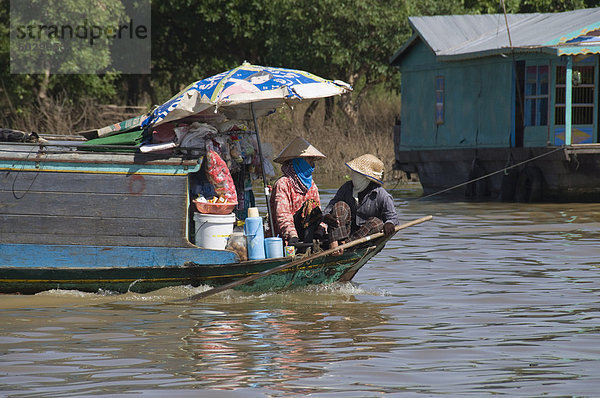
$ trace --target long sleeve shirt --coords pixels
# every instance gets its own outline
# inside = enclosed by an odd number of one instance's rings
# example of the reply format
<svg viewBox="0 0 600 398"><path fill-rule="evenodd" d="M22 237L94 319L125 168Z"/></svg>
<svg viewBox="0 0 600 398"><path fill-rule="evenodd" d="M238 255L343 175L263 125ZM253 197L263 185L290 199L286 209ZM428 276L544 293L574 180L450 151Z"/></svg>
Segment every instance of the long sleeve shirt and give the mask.
<svg viewBox="0 0 600 398"><path fill-rule="evenodd" d="M352 231L356 230L367 221L370 217L376 217L384 222L382 223L391 222L395 225L399 224L398 216L394 204L392 196L383 187L378 186L362 197L360 203L352 196L353 186L352 182L348 181L340 187L323 212L325 214L330 214L335 203L339 201L343 201L347 203L351 209L352 219Z"/></svg>
<svg viewBox="0 0 600 398"><path fill-rule="evenodd" d="M304 194L298 191L289 177L283 176L276 181L271 192L270 205L274 226L274 236L279 236L287 242L293 237L298 237L294 222L294 215L308 199L314 199L320 206L320 199L317 186L313 182L309 190Z"/></svg>

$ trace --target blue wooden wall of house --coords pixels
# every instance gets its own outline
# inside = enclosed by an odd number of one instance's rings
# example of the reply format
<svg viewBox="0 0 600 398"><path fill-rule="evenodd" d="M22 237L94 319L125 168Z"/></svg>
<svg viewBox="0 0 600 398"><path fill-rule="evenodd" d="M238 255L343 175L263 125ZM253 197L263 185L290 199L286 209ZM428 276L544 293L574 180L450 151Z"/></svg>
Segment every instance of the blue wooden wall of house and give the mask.
<svg viewBox="0 0 600 398"><path fill-rule="evenodd" d="M460 148L480 145L493 146L508 146L511 128L512 64L510 59L487 59L447 62L438 62L431 50L420 40L407 54L400 65L402 76L402 101L401 118L402 124L401 145L415 149L438 148ZM443 122L436 121L436 83L443 78Z"/></svg>
<svg viewBox="0 0 600 398"><path fill-rule="evenodd" d="M434 54L422 40L417 39L411 48L407 49L398 65L402 74L402 107L401 114L402 130L399 149L429 149L483 147L506 147L515 146L516 96L530 94L524 86L522 93L517 93L515 63L521 61L525 62L525 69L532 66L546 66L550 72L545 104L546 122L535 126L535 116L531 112L531 104L527 103L526 116L531 124L524 129L523 146L528 147L534 146L561 145L564 141L564 123L555 123L555 109L557 102L557 66L566 66L567 56L558 57L542 53L494 56L454 61L438 61ZM594 66L593 119L591 124L572 124L576 135L573 143L598 142L598 55L592 55L576 61L573 67ZM436 105L440 99L439 80L442 79L443 120L436 120ZM592 134L586 140L585 133Z"/></svg>

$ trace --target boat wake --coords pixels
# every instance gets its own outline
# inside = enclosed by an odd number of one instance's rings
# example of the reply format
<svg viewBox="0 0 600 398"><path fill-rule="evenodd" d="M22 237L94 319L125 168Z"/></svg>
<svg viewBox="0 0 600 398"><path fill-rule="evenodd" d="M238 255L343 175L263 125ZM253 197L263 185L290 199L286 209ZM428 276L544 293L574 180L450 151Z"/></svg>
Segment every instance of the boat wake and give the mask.
<svg viewBox="0 0 600 398"><path fill-rule="evenodd" d="M122 303L127 302L133 303L138 302L172 303L211 289L211 287L205 285L196 287L189 285L168 287L144 294L132 292L121 293L105 290L101 290L95 293L85 292L74 290L54 289L41 292L31 296L11 295L4 295L5 304L8 304L8 299L13 297L13 306L18 306L26 298L43 307L98 304L108 303L117 301ZM387 292L379 290L370 290L354 282L343 282L324 285L316 285L282 291L277 291L262 293L249 293L233 290L228 290L202 300L195 302L195 306L204 303L216 304L223 303L249 303L259 301L278 301L302 303L308 302L355 301L357 296L388 296ZM178 301L182 305L190 305L185 301Z"/></svg>

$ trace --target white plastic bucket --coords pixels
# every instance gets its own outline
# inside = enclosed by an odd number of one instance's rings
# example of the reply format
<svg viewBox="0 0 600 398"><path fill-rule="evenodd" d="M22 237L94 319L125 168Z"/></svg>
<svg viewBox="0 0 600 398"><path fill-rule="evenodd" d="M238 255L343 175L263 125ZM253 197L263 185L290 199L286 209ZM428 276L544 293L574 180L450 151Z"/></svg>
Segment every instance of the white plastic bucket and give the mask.
<svg viewBox="0 0 600 398"><path fill-rule="evenodd" d="M195 244L200 247L220 250L224 250L228 240L233 231L235 219L235 214L233 213L225 215L194 213L195 229Z"/></svg>

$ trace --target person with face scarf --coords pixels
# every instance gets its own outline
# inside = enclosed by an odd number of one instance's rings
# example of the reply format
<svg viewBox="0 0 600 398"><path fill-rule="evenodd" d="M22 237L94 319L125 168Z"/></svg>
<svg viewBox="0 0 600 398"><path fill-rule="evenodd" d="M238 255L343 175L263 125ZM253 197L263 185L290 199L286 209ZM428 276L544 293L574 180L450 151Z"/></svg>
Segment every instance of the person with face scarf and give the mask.
<svg viewBox="0 0 600 398"><path fill-rule="evenodd" d="M283 175L274 183L270 199L270 207L273 220L273 236L280 236L286 245L297 245L302 242L312 243L315 231L321 222L322 214L320 206L320 199L317 187L312 178L316 161L326 157L302 137L296 137L291 143L286 146L274 161L282 164L281 169Z"/></svg>
<svg viewBox="0 0 600 398"><path fill-rule="evenodd" d="M399 222L392 197L383 187L384 165L382 161L373 155L365 154L350 161L345 164L351 171L351 180L342 185L336 193L334 197L323 211L323 221L329 225L329 232L330 248L334 248L341 244L383 231L387 235L393 234Z"/></svg>

